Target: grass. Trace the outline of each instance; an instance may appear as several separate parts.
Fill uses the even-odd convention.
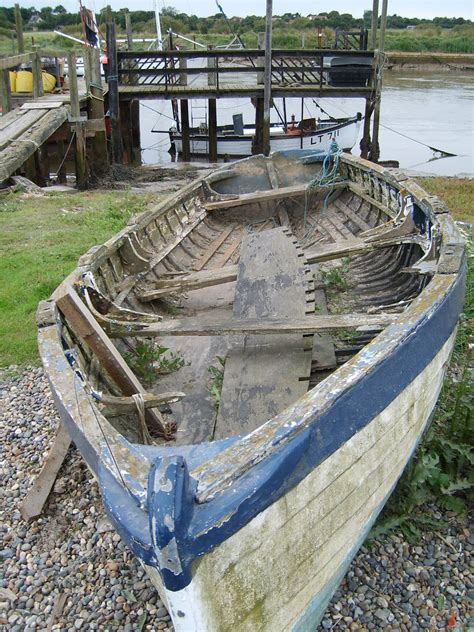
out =
[[[131,215],[144,209],[150,197],[123,192],[94,192],[87,193],[35,195],[12,193],[0,198],[0,256],[2,263],[0,267],[0,367],[38,363],[36,340],[35,314],[38,302],[48,297],[66,275],[76,266],[78,258],[93,245],[102,243],[123,227]]]
[[[457,220],[469,223],[474,225],[474,180],[455,178],[429,177],[417,178],[417,180],[426,191],[438,196],[446,202],[453,217]]]

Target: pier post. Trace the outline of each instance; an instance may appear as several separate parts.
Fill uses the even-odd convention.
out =
[[[217,80],[215,68],[216,68],[216,59],[213,57],[208,57],[207,62],[208,68],[214,70],[208,72],[208,85],[211,86],[216,86],[217,84]],[[209,44],[208,49],[209,51],[213,50],[213,46]]]
[[[23,29],[23,23],[19,4],[15,4],[14,12],[15,14],[15,24],[17,40],[18,53],[21,54],[25,52],[24,46]]]
[[[68,53],[68,72],[70,96],[70,122],[72,122],[72,127],[75,134],[75,152],[76,174],[76,185],[79,190],[83,190],[87,189],[89,184],[88,177],[86,153],[85,121],[81,120],[76,68],[76,54]]]
[[[104,175],[108,168],[108,155],[104,116],[104,100],[100,64],[100,51],[96,48],[87,47],[85,52],[86,68],[86,83],[89,95],[88,104],[88,117],[90,121],[94,121],[94,135],[91,141],[93,171],[94,175],[100,177]]]
[[[258,38],[257,43],[258,41],[257,46],[259,50],[264,50],[265,48],[265,33],[263,32],[258,32],[257,36]],[[264,84],[264,72],[258,70],[257,75],[257,84],[262,85]],[[260,65],[260,57],[258,62],[258,65]]]
[[[12,106],[11,89],[10,82],[9,69],[0,71],[0,91],[2,111],[3,115],[12,110]]]
[[[131,17],[129,12],[128,9],[125,12],[125,24],[127,39],[127,47],[128,51],[132,51],[133,49],[133,38],[131,21]]]
[[[255,107],[255,134],[253,138],[252,145],[252,154],[258,154],[263,153],[263,120],[264,106],[262,98],[257,98],[254,103]]]
[[[189,118],[189,114],[188,99],[181,99],[180,102],[181,126],[182,136],[182,160],[185,162],[189,162],[190,158],[190,141]]]
[[[372,18],[371,23],[371,32],[370,36],[371,46],[372,50],[375,50],[376,46],[377,36],[378,21],[379,5],[379,0],[373,0]]]
[[[111,147],[112,163],[123,164],[123,150],[120,126],[120,115],[118,85],[118,66],[116,44],[115,22],[107,22],[106,33],[109,70],[108,79],[109,93],[108,91],[109,101],[109,107],[111,130]]]
[[[262,144],[263,153],[268,156],[270,152],[270,110],[271,98],[272,44],[272,0],[266,0],[266,19],[265,42],[265,58],[264,91],[264,102]]]
[[[41,59],[39,51],[38,46],[34,46],[35,50],[32,54],[32,67],[33,89],[33,98],[36,99],[39,97],[44,96],[44,91],[42,79],[42,74]]]
[[[217,116],[216,99],[208,99],[208,123],[209,145],[209,162],[217,162]]]
[[[382,77],[384,60],[384,49],[386,25],[387,21],[388,4],[388,0],[383,0],[382,9],[381,24],[379,42],[379,49],[377,53],[376,64],[377,68],[376,73],[376,79],[375,100],[373,124],[372,140],[369,158],[374,162],[378,162],[380,155],[379,137],[380,121],[381,97],[383,81]]]

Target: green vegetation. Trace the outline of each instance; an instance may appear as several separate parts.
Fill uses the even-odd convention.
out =
[[[38,302],[47,298],[67,274],[76,266],[78,258],[93,245],[102,243],[124,226],[131,215],[145,209],[146,203],[153,198],[121,191],[107,193],[98,191],[85,193],[36,195],[15,193],[5,194],[0,198],[0,280],[0,367],[38,362],[37,356],[35,314]]]
[[[158,374],[168,374],[178,370],[186,364],[184,358],[177,353],[171,352],[167,355],[169,349],[161,345],[158,339],[154,338],[140,340],[132,350],[124,354],[124,358],[132,370],[147,383],[151,383],[156,379]]]
[[[460,18],[437,17],[432,20],[402,17],[395,14],[387,17],[386,50],[392,51],[473,53],[474,49],[474,26],[471,21]],[[351,14],[332,11],[303,17],[299,12],[273,16],[273,43],[275,48],[300,48],[303,42],[306,49],[334,47],[336,29],[357,32],[364,28],[370,28],[371,12],[366,10],[363,18],[355,18]],[[178,12],[174,7],[165,7],[162,11],[161,23],[163,34],[170,30],[208,45],[225,45],[238,33],[246,47],[257,48],[257,34],[265,30],[265,18],[261,16],[231,17],[227,20],[219,13],[205,18]],[[79,13],[67,13],[62,5],[53,8],[47,7],[37,10],[32,7],[21,9],[25,33],[25,45],[29,48],[33,42],[43,48],[56,48],[60,50],[75,48],[80,49],[80,45],[55,34],[51,31],[58,29],[65,33],[83,39]],[[157,37],[153,11],[130,11],[134,37]],[[10,33],[15,27],[13,7],[0,7],[0,53],[12,53]],[[125,39],[125,10],[111,12],[117,26],[117,36]],[[101,34],[105,34],[105,8],[96,15]],[[190,47],[189,43],[180,40],[180,47]]]
[[[221,392],[223,383],[225,363],[225,358],[220,356],[216,356],[217,365],[212,365],[207,369],[211,377],[209,387],[209,391],[215,402],[216,410],[219,408]]]

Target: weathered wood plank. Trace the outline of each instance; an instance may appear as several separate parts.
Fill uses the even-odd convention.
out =
[[[333,203],[341,212],[357,226],[363,231],[371,230],[372,228],[371,226],[343,201],[339,199],[335,199]]]
[[[0,149],[2,149],[34,125],[46,114],[47,110],[41,107],[41,109],[26,112],[18,110],[16,119],[10,123],[10,125],[0,132]]]
[[[9,144],[7,148],[0,152],[0,181],[5,180],[29,158],[49,137],[67,118],[68,111],[66,107],[62,107],[57,109],[48,111],[40,120],[16,140]]]
[[[226,359],[223,384],[215,434],[215,439],[250,431],[279,412],[306,392],[308,384],[300,379],[309,377],[309,369],[303,336],[296,334],[282,338],[278,335],[247,336],[233,344]],[[303,319],[305,314],[307,285],[305,271],[295,245],[282,228],[247,235],[243,241],[234,303],[233,314],[236,319],[263,319],[271,315],[288,322],[293,322],[293,318]]]
[[[88,309],[71,286],[60,286],[54,297],[57,306],[66,317],[71,327],[79,338],[93,351],[106,371],[125,395],[132,395],[136,393],[145,393],[146,391],[101,327],[97,323]],[[166,429],[164,428],[160,419],[152,410],[147,410],[145,414],[147,420],[157,431],[166,433]]]
[[[231,199],[227,198],[222,200],[206,203],[205,208],[209,211],[218,210],[222,210],[250,204],[283,199],[289,197],[305,195],[308,186],[299,184],[292,186],[269,190],[259,191],[238,195]],[[332,189],[348,187],[346,182],[342,182],[331,185],[325,185],[313,190],[313,193],[327,191]]]
[[[257,334],[261,335],[270,334],[309,334],[322,331],[330,331],[349,328],[359,331],[378,329],[390,324],[394,319],[394,315],[382,314],[373,315],[362,313],[307,316],[303,318],[282,319],[270,318],[266,319],[256,318],[242,320],[232,319],[212,319],[190,317],[167,321],[161,321],[153,324],[127,323],[122,324],[117,320],[112,324],[104,324],[111,338],[132,337],[175,336],[204,336],[250,334]]]
[[[238,265],[233,265],[220,269],[216,269],[206,270],[194,273],[185,274],[184,275],[157,281],[155,283],[155,288],[141,293],[137,297],[140,301],[145,302],[152,301],[174,291],[185,292],[230,282],[235,281],[238,273]]]
[[[214,254],[230,235],[235,228],[235,224],[231,224],[214,240],[211,243],[208,248],[199,259],[195,262],[194,267],[195,271],[200,271],[204,267]]]
[[[71,440],[63,422],[61,421],[52,446],[47,458],[41,470],[20,506],[20,512],[24,520],[28,521],[40,515],[50,493],[68,450]]]

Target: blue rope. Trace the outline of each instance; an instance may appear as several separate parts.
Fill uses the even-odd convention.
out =
[[[333,140],[327,153],[324,158],[321,170],[317,176],[308,183],[305,193],[304,222],[304,228],[306,228],[307,220],[307,214],[309,206],[311,193],[319,187],[333,184],[337,181],[340,161],[340,158],[342,154],[342,149],[338,146],[337,142]],[[333,191],[329,191],[324,200],[324,207],[326,210],[329,197]]]

